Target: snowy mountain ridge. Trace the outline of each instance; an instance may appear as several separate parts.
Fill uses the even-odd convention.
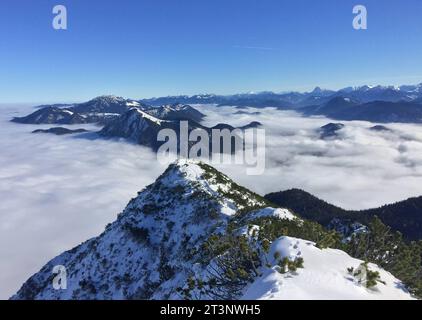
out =
[[[154,151],[158,150],[160,146],[164,144],[163,139],[158,139],[161,129],[171,129],[176,135],[179,140],[182,131],[189,135],[194,129],[201,129],[208,135],[210,150],[212,150],[212,129],[222,129],[234,130],[235,128],[227,124],[222,123],[210,128],[202,125],[195,120],[202,120],[203,114],[190,106],[182,105],[175,105],[173,106],[168,106],[145,108],[134,107],[128,111],[111,121],[98,132],[99,135],[106,138],[122,138],[127,139],[134,143],[149,147]],[[261,123],[254,121],[237,129],[244,129],[255,128],[261,126]],[[189,141],[188,146],[189,150],[195,143],[195,141]],[[234,152],[236,146],[232,146]],[[177,149],[181,146],[177,144]]]
[[[175,104],[156,107],[151,106],[132,99],[128,99],[110,95],[112,96],[100,96],[83,103],[68,105],[59,105],[41,106],[34,112],[24,117],[16,117],[11,120],[14,122],[28,124],[76,124],[89,123],[108,124],[118,117],[135,108],[153,117],[163,120],[191,120],[199,122],[204,118],[204,114],[188,105]]]
[[[397,279],[374,265],[369,266],[378,271],[384,284],[379,283],[371,290],[353,280],[346,269],[350,267],[358,268],[362,262],[339,250],[317,248],[313,242],[283,236],[283,230],[308,230],[314,233],[322,232],[317,227],[297,218],[288,209],[274,208],[260,196],[240,186],[212,167],[203,163],[189,160],[180,160],[173,164],[152,184],[140,192],[136,198],[132,199],[116,221],[108,225],[102,234],[53,259],[27,281],[12,299],[242,299],[279,299],[290,298],[322,299],[326,298],[399,299],[411,298]],[[55,290],[52,285],[53,270],[56,265],[66,266],[67,274],[67,290]],[[336,286],[326,285],[326,279],[335,275]],[[310,289],[309,281],[310,277],[319,283]]]

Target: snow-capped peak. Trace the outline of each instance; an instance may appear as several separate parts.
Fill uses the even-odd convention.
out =
[[[103,96],[99,96],[91,100],[91,101],[108,102],[106,103],[117,102],[121,102],[126,100],[122,97],[121,97],[114,95],[101,95]]]
[[[264,201],[255,197],[253,193],[242,188],[214,169],[202,163],[188,160],[180,160],[173,164],[151,185],[147,187],[134,198],[130,202],[115,222],[107,226],[105,231],[98,237],[91,239],[77,247],[56,257],[31,278],[13,298],[20,299],[181,299],[175,289],[184,285],[194,269],[201,254],[201,248],[205,241],[219,228],[225,228],[231,216],[248,204],[263,205]],[[57,265],[66,266],[68,274],[67,290],[56,290],[50,284],[52,268]]]
[[[321,88],[317,86],[318,87],[315,87],[313,91],[310,93],[315,94],[319,94],[323,92],[323,88],[322,90]]]
[[[228,177],[207,164],[190,160],[179,160],[174,163],[152,184],[148,186],[132,199],[116,221],[106,227],[102,234],[53,259],[23,285],[13,299],[204,299],[232,298],[261,299],[283,299],[287,298],[310,299],[341,298],[380,299],[407,299],[411,298],[402,286],[401,282],[375,265],[369,265],[370,268],[380,272],[382,282],[371,292],[348,275],[348,268],[359,268],[361,261],[351,258],[340,250],[318,249],[313,242],[279,235],[289,228],[296,230],[304,226],[305,221],[298,219],[287,209],[271,208],[264,199],[234,182]],[[52,271],[57,266],[65,266],[67,273],[67,290],[56,290],[52,283]],[[281,258],[289,267],[289,271],[280,268]],[[224,261],[233,262],[235,267],[225,268]],[[230,282],[234,275],[236,281],[234,290]],[[222,276],[227,277],[227,282],[218,283]],[[245,263],[238,268],[237,263]],[[302,269],[293,271],[293,267]]]

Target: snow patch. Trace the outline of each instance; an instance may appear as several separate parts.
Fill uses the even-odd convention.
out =
[[[141,113],[142,117],[147,119],[159,125],[164,121],[159,119],[155,117],[154,117],[147,113],[143,111],[138,108],[134,108],[130,110],[136,110],[140,115]]]
[[[291,213],[292,212],[287,209],[275,208],[268,207],[263,209],[261,209],[253,212],[247,216],[247,220],[251,220],[266,217],[275,217],[284,220],[290,220],[297,219],[297,217]]]
[[[353,267],[357,269],[363,261],[351,257],[343,251],[334,249],[318,249],[313,242],[289,237],[282,237],[273,242],[267,258],[272,265],[276,264],[274,256],[277,251],[281,258],[286,257],[293,261],[300,257],[304,259],[304,268],[297,269],[295,273],[280,274],[275,267],[265,269],[262,276],[258,278],[246,289],[242,299],[249,300],[297,300],[356,300],[360,299],[371,300],[381,299],[385,300],[390,299],[394,300],[413,299],[405,289],[402,283],[388,272],[373,264],[369,264],[370,269],[379,272],[381,279],[386,285],[379,283],[373,291],[355,282],[352,276],[348,273],[347,268]]]

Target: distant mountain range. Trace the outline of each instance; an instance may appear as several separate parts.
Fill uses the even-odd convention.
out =
[[[288,110],[295,110],[306,115],[323,115],[333,119],[344,120],[361,120],[385,123],[391,122],[414,123],[422,123],[422,83],[417,85],[404,85],[399,87],[389,86],[366,86],[345,88],[337,91],[329,90],[324,90],[318,87],[312,91],[303,93],[298,92],[280,93],[267,92],[240,94],[224,96],[216,95],[174,96],[140,100],[144,103],[154,105],[165,103],[214,104],[221,106],[254,107],[258,108],[271,107]]]
[[[366,86],[345,88],[337,91],[322,89],[318,87],[312,91],[303,93],[298,92],[280,93],[268,92],[237,94],[224,96],[210,94],[187,96],[173,96],[136,100],[112,96],[101,96],[84,103],[67,105],[63,104],[45,105],[37,107],[37,111],[25,117],[14,118],[12,121],[20,123],[37,124],[61,124],[92,123],[107,124],[113,119],[134,107],[140,108],[144,111],[149,110],[155,116],[159,118],[165,114],[166,120],[179,120],[188,116],[192,121],[200,122],[203,116],[198,110],[194,116],[192,109],[185,113],[180,110],[170,112],[165,108],[194,104],[214,104],[220,106],[252,107],[259,108],[272,107],[284,110],[294,110],[308,116],[315,115],[320,115],[339,120],[363,120],[384,123],[394,122],[411,123],[422,123],[422,83],[417,85],[404,85],[399,87],[387,86]]]
[[[37,107],[36,111],[25,117],[16,117],[11,120],[14,122],[28,124],[73,124],[96,123],[101,125],[105,125],[111,122],[127,112],[134,109],[142,110],[152,116],[164,120],[172,121],[179,120],[190,120],[196,122],[201,122],[205,115],[190,106],[181,104],[163,105],[159,107],[154,107],[134,100],[113,96],[101,96],[84,103],[69,105],[56,105]]]
[[[349,98],[337,97],[321,105],[310,106],[297,109],[307,115],[323,115],[329,118],[340,120],[358,120],[385,123],[397,122],[402,123],[422,123],[422,106],[419,102],[407,101],[394,102],[386,101],[375,101],[364,103],[360,103]]]
[[[315,221],[327,227],[338,226],[338,222],[341,221],[343,225],[350,225],[357,222],[362,224],[367,225],[374,216],[378,216],[383,222],[395,230],[401,232],[406,239],[411,240],[418,240],[422,239],[422,196],[383,206],[379,208],[357,211],[343,209],[328,203],[318,198],[307,192],[297,189],[292,189],[286,191],[271,193],[265,196],[267,200],[275,204],[289,209],[301,217]]]
[[[105,124],[134,107],[147,107],[136,101],[114,96],[101,96],[84,103],[65,105],[48,105],[37,107],[36,111],[29,115],[24,117],[16,117],[11,121],[26,124],[75,124],[94,123]]]
[[[154,105],[170,104],[175,103],[198,104],[209,103],[207,104],[235,105],[240,106],[253,104],[254,105],[263,104],[266,102],[273,106],[288,107],[299,107],[323,104],[336,97],[348,98],[363,103],[375,101],[388,101],[392,102],[407,101],[414,101],[422,98],[422,83],[417,85],[405,85],[397,87],[393,86],[365,86],[344,88],[338,91],[321,89],[317,86],[312,92],[297,92],[277,93],[265,91],[266,92],[237,94],[224,96],[209,94],[188,96],[184,95],[180,96],[171,96],[139,100],[144,103]]]

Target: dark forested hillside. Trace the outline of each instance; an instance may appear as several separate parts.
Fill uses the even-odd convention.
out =
[[[272,193],[265,196],[266,199],[280,206],[288,208],[304,218],[313,220],[326,226],[335,218],[350,220],[366,224],[370,221],[372,217],[377,216],[386,224],[393,229],[402,233],[407,240],[417,240],[422,239],[422,197],[412,198],[399,202],[378,208],[359,211],[345,210],[328,203],[318,198],[307,192],[297,189],[292,189],[285,191]]]

